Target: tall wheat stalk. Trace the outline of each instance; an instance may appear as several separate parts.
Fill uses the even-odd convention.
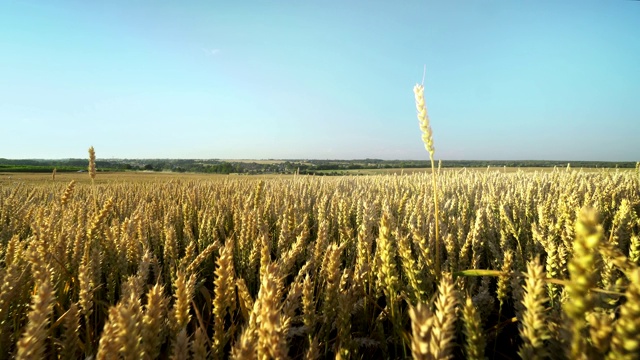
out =
[[[567,355],[571,358],[578,358],[586,353],[588,345],[582,335],[582,331],[585,324],[585,316],[594,306],[595,296],[588,290],[596,285],[596,275],[593,271],[596,259],[595,249],[601,241],[603,234],[600,215],[594,208],[583,208],[580,213],[576,225],[576,236],[573,244],[574,250],[573,257],[568,265],[568,269],[571,277],[571,283],[564,289],[571,300],[564,304],[564,311],[568,319],[567,329],[570,334],[570,347]]]
[[[88,149],[89,157],[89,161],[88,170],[92,183],[95,179],[96,175],[96,158],[95,151],[93,146],[92,146]]]
[[[96,175],[96,162],[95,164],[96,158],[95,151],[93,146],[92,146],[88,149],[89,157],[89,161],[88,170],[91,180],[92,188],[93,200],[95,209],[97,210],[98,206],[94,183]]]
[[[48,328],[55,298],[55,294],[53,290],[53,285],[50,278],[50,271],[43,263],[39,269],[34,270],[35,286],[32,298],[31,309],[28,316],[28,323],[18,343],[17,359],[29,359],[44,358],[46,349],[46,341],[48,337]]]
[[[521,314],[520,333],[523,343],[520,347],[519,354],[523,359],[544,359],[548,354],[544,346],[544,342],[548,339],[548,322],[546,316],[546,304],[548,300],[546,296],[544,280],[545,274],[538,257],[529,262],[527,266],[527,276],[525,282],[525,295],[523,300],[523,304],[525,309],[523,314]]]
[[[435,241],[436,263],[436,276],[440,276],[440,249],[439,226],[439,215],[437,189],[436,170],[434,160],[435,149],[433,142],[433,133],[431,128],[424,97],[424,86],[416,84],[414,87],[414,92],[419,123],[420,128],[423,134],[422,139],[430,158],[432,173],[433,197],[435,217]]]

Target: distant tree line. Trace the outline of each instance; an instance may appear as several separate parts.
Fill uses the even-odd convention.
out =
[[[313,174],[319,171],[325,173],[334,171],[335,175],[345,170],[420,168],[430,167],[430,162],[426,160],[389,160],[371,159],[349,160],[295,160],[264,162],[239,162],[210,159],[201,160],[195,159],[110,159],[96,161],[97,171],[155,171],[227,174],[235,173],[246,174]],[[573,161],[515,160],[500,161],[447,160],[442,162],[441,166],[445,168],[510,167],[565,167],[569,164],[574,168],[634,168],[637,164],[632,162]],[[31,159],[17,160],[0,158],[0,172],[51,172],[54,168],[59,172],[83,171],[87,169],[88,159],[75,159],[45,160]]]

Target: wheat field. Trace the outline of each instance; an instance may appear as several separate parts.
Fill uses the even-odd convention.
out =
[[[309,176],[269,177],[154,178],[132,181],[93,182],[29,181],[5,183],[0,190],[0,358],[191,359],[242,359],[409,358],[420,359],[593,358],[630,359],[640,356],[640,173],[612,171],[588,172],[558,168],[550,172],[463,171],[420,174],[330,178]],[[432,176],[437,175],[439,234],[436,238]]]

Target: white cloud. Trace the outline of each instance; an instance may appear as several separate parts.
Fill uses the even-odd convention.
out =
[[[203,52],[207,55],[211,56],[215,56],[219,54],[221,50],[217,48],[210,49],[206,48],[202,48]]]

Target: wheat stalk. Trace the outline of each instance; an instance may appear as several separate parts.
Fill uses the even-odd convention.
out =
[[[564,304],[564,311],[569,320],[570,343],[569,354],[571,358],[583,357],[587,350],[587,345],[582,335],[582,331],[585,323],[585,316],[593,306],[593,295],[589,293],[589,289],[595,286],[595,277],[592,271],[595,264],[595,249],[601,240],[603,232],[600,217],[596,210],[584,208],[580,213],[576,226],[576,238],[574,244],[574,256],[568,266],[572,281],[564,288],[570,300]]]
[[[423,134],[422,139],[426,149],[428,151],[431,163],[432,175],[432,186],[435,220],[435,241],[436,263],[436,274],[440,274],[440,248],[439,225],[439,214],[437,190],[436,173],[434,161],[435,148],[433,142],[433,133],[432,131],[424,97],[424,85],[415,85],[414,90],[415,100],[420,128]]]
[[[413,359],[418,360],[423,360],[432,359],[430,349],[430,343],[434,320],[434,316],[425,304],[419,303],[416,307],[412,307],[409,309],[409,313],[411,321],[412,334],[411,343],[411,351]]]
[[[50,270],[45,266],[39,266],[39,269],[36,268],[34,277],[36,282],[35,285],[36,289],[32,298],[32,305],[28,317],[28,323],[26,328],[18,342],[18,349],[16,359],[39,359],[45,357],[46,344],[48,337],[48,327],[50,322],[50,318],[53,308],[53,304],[55,297],[51,280]]]
[[[611,352],[608,354],[607,359],[636,359],[640,357],[640,269],[635,269],[630,275],[630,284],[625,294],[626,301],[620,308],[620,316],[616,322],[612,336],[611,345]]]
[[[276,264],[268,264],[262,279],[257,301],[259,305],[259,314],[257,318],[258,330],[257,328],[258,338],[257,350],[259,359],[284,359],[288,358],[285,339],[282,326],[282,318],[279,310],[280,306],[278,295],[281,287],[278,275],[279,272]]]
[[[485,343],[485,338],[482,327],[480,315],[470,296],[468,294],[467,296],[462,310],[464,322],[464,327],[463,331],[466,338],[465,347],[465,352],[466,358],[472,360],[477,359],[479,360],[484,359]]]
[[[520,335],[523,341],[518,353],[524,359],[545,359],[548,355],[543,343],[550,337],[547,330],[548,324],[545,307],[548,300],[545,293],[545,274],[538,257],[536,259],[528,264],[525,282],[525,295],[523,300],[524,312],[521,316],[523,321],[520,324]]]
[[[438,296],[435,303],[436,307],[433,320],[433,326],[431,330],[431,335],[429,348],[434,360],[443,359],[449,359],[454,345],[456,316],[456,307],[458,303],[458,294],[455,289],[451,274],[445,272],[441,277],[438,289]]]
[[[95,151],[93,146],[92,146],[88,149],[89,157],[89,161],[88,170],[92,183],[95,179],[96,175],[96,158]]]

